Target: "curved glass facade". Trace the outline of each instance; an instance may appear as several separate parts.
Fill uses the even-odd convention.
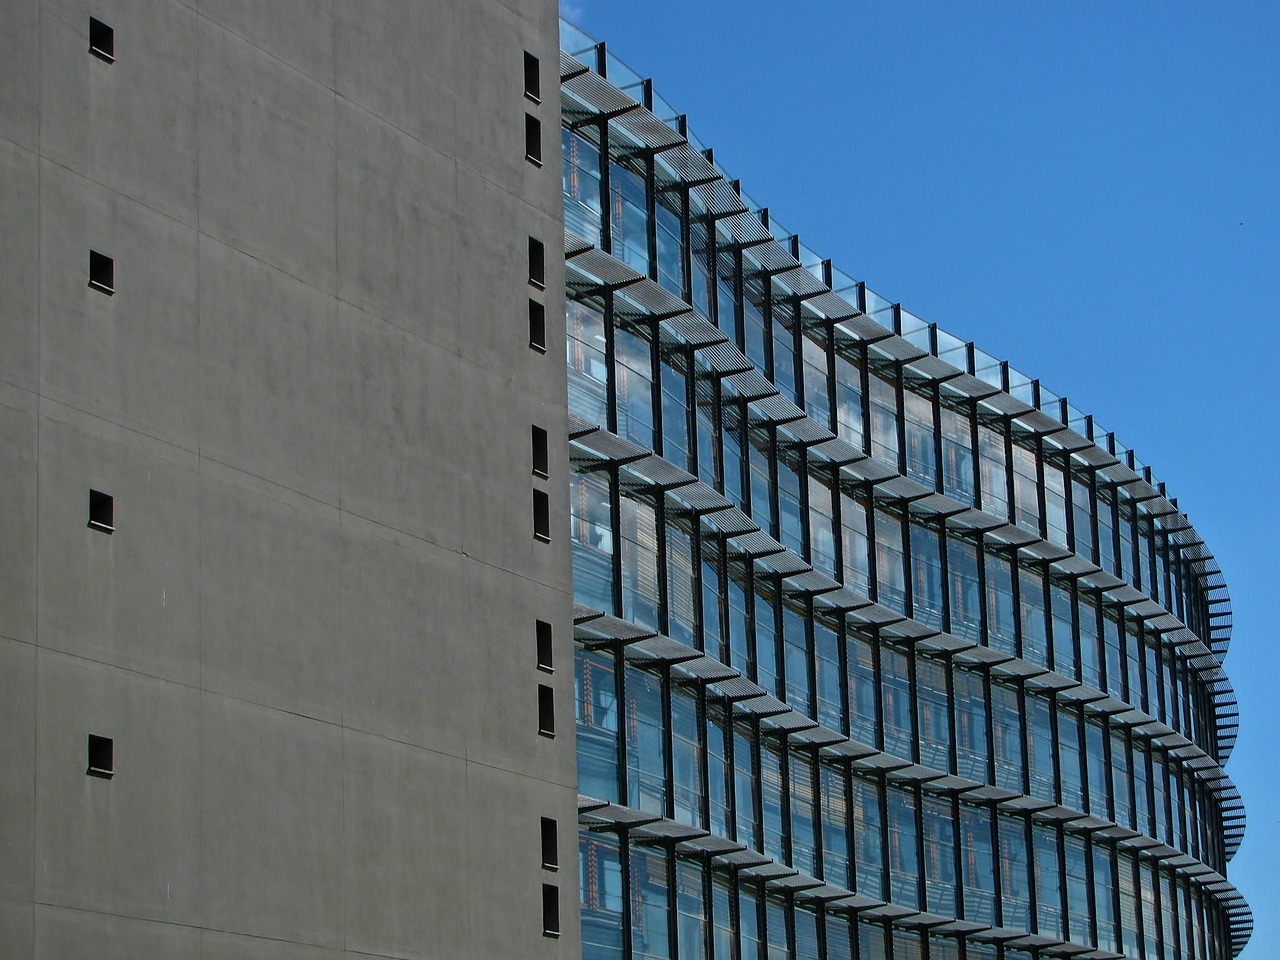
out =
[[[562,88],[573,572],[577,608],[575,681],[580,790],[580,877],[584,955],[590,958],[1006,958],[1117,954],[1142,960],[1233,957],[1249,938],[1250,913],[1224,874],[1244,830],[1240,798],[1222,769],[1235,738],[1235,703],[1221,666],[1231,617],[1214,559],[1146,466],[1061,397],[838,272],[743,194],[651,86],[590,38],[562,23]]]

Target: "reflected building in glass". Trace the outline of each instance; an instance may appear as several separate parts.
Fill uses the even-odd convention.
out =
[[[1227,592],[1214,559],[1152,471],[1092,419],[1027,376],[885,299],[819,257],[746,195],[653,87],[591,38],[561,23],[571,541],[574,577],[580,893],[585,958],[994,960],[1117,955],[1144,960],[1234,957],[1252,928],[1248,905],[1224,876],[1245,827],[1241,799],[1223,769],[1236,737],[1235,701],[1222,666],[1231,622]]]

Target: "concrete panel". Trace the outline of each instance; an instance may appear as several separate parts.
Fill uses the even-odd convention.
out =
[[[312,717],[334,721],[341,719],[342,647],[339,637],[341,554],[336,509],[207,461],[200,492],[203,533],[200,546],[202,679],[204,689]]]
[[[476,957],[580,957],[576,856],[576,792],[471,762],[467,768],[469,856],[472,868],[468,877],[472,947]],[[562,851],[572,852],[572,859],[564,859],[558,872],[541,869],[540,820],[544,815],[558,820]],[[542,882],[552,883],[560,889],[560,939],[542,937]]]
[[[35,913],[35,960],[136,960],[140,958],[163,958],[167,960],[200,960],[200,931],[196,928],[42,905],[37,905]]]
[[[460,309],[461,328],[468,332],[464,354],[476,364],[504,374],[521,388],[534,391],[546,403],[567,407],[563,350],[564,316],[563,289],[563,258],[556,255],[563,233],[563,221],[546,217],[468,168],[459,167],[457,179],[458,261],[467,265],[469,279]],[[532,297],[545,305],[548,351],[546,355],[530,349],[528,334],[528,300]],[[547,290],[539,291],[528,284],[528,238],[542,239],[546,247]]]
[[[199,777],[202,797],[201,847],[207,928],[330,947],[342,944],[342,741],[339,727],[206,693],[203,700],[203,766]]]
[[[196,153],[196,17],[193,5],[162,0],[114,0],[108,5],[80,0],[63,0],[45,5],[39,50],[42,58],[41,155],[186,224],[195,224],[197,179]],[[114,28],[115,63],[107,63],[88,52],[88,26],[91,13]]]
[[[6,140],[0,139],[0,215],[0,223],[7,225],[0,233],[0,337],[5,347],[0,353],[0,380],[28,389],[35,389],[37,383],[39,208],[39,167],[35,153]],[[0,91],[4,91],[6,81],[0,77]],[[0,19],[6,16],[7,6],[0,10]],[[4,105],[0,102],[0,116],[4,116]]]
[[[277,0],[199,0],[199,15],[216,23],[315,80],[333,85],[334,0],[294,0],[286,5]]]
[[[337,218],[338,292],[343,299],[438,344],[456,350],[459,338],[455,164],[451,159],[347,100],[338,100]]]
[[[0,848],[5,854],[0,860],[0,902],[31,902],[32,894],[35,806],[36,733],[36,647],[10,640],[0,640],[0,729],[5,733],[0,745]]]
[[[336,343],[337,307],[332,297],[261,261],[207,237],[200,238],[200,445],[202,454],[325,501],[337,503],[339,473],[334,442],[334,367],[342,362]]]
[[[346,947],[351,951],[409,958],[473,955],[468,940],[469,891],[457,880],[469,862],[467,815],[470,803],[466,790],[466,761],[348,731],[344,737],[345,776],[344,805]]]
[[[332,293],[334,287],[334,95],[327,85],[304,77],[269,54],[210,22],[201,34],[199,142],[200,186],[200,221],[202,231]]]
[[[204,930],[202,934],[202,949],[201,960],[343,960],[350,955],[340,950],[210,930]]]
[[[550,675],[536,670],[535,620],[544,619],[556,624],[562,651],[570,641],[568,601],[560,594],[510,572],[471,561],[462,573],[477,601],[472,606],[467,624],[466,664],[463,673],[470,681],[468,704],[473,728],[467,754],[471,760],[576,787],[576,772],[572,717],[572,663],[564,659],[565,667]],[[538,733],[538,684],[552,684],[556,697],[557,736],[552,740]]]
[[[193,689],[52,652],[40,651],[38,667],[36,902],[173,922],[195,923],[201,914],[198,865],[200,825],[198,692]],[[89,733],[114,738],[115,776],[110,780],[87,776],[87,737]]]
[[[195,457],[188,452],[48,401],[42,407],[40,443],[39,584],[40,645],[192,685],[198,682],[199,555],[197,514],[199,491]],[[113,496],[116,532],[110,535],[87,527],[90,488]]]
[[[463,558],[380,525],[348,515],[343,517],[343,564],[341,574],[341,629],[346,641],[342,674],[345,682],[344,723],[351,728],[463,757],[470,732],[472,690],[463,669],[471,663],[464,650],[471,640],[469,621],[474,598],[457,588]]]
[[[458,407],[468,401],[461,391],[458,357],[343,302],[339,311],[339,352],[345,362],[337,368],[338,447],[341,452],[343,509],[456,550],[460,542],[459,493],[462,483],[471,481],[463,462],[484,438],[463,433],[458,424]]]
[[[46,160],[41,167],[40,303],[41,331],[41,392],[47,396],[173,442],[190,444],[196,420],[196,301],[196,231]],[[115,260],[115,294],[111,297],[88,287],[88,262],[91,249]]]
[[[34,925],[33,906],[30,901],[20,902],[0,899],[0,942],[4,947],[6,957],[15,960],[32,960],[34,947]]]
[[[466,92],[467,102],[487,104],[485,113],[471,112],[460,106],[456,134],[459,163],[479,172],[494,183],[548,216],[559,218],[562,204],[558,56],[558,30],[542,32],[508,9],[494,3],[460,3],[455,14],[456,46],[460,52],[455,61],[455,83]],[[542,103],[534,103],[524,96],[524,51],[537,55],[543,68]],[[543,164],[539,166],[526,160],[525,113],[535,116],[541,123]]]
[[[36,400],[34,395],[0,382],[0,501],[7,506],[0,514],[0,540],[5,546],[0,552],[0,636],[34,642],[36,638],[36,579],[37,433]]]
[[[456,79],[456,58],[477,53],[481,38],[473,38],[465,51],[455,50],[454,9],[469,2],[406,3],[402,0],[365,0],[361,4],[337,3],[334,42],[336,92],[423,142],[448,148],[458,140],[457,123],[491,123],[487,110],[467,107],[475,102],[464,94]]]
[[[7,49],[4,57],[0,59],[0,138],[32,150],[37,149],[39,134],[39,33],[40,5],[38,0],[7,0],[0,7],[0,35],[6,38]]]

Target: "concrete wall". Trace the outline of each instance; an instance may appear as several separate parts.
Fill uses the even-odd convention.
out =
[[[551,0],[8,0],[0,6],[0,223],[0,580],[0,956],[14,960],[100,958],[570,957],[578,954],[576,827],[566,477],[564,355],[528,348],[527,298],[545,302],[549,344],[563,343],[556,3]],[[114,737],[115,778],[86,776],[88,734]],[[559,669],[549,675],[535,666],[535,619],[553,623]],[[115,533],[86,526],[90,488],[114,496]],[[560,820],[561,870],[541,869],[541,816]],[[531,476],[530,424],[550,431],[552,477]],[[87,286],[90,249],[115,258],[115,295]],[[114,64],[87,53],[90,15],[115,28]],[[548,251],[546,292],[527,284],[527,237],[542,238]],[[542,936],[542,883],[560,887],[562,937]],[[553,543],[532,537],[533,488],[551,493]],[[555,688],[559,736],[538,735],[537,684]],[[542,119],[547,166],[524,159],[525,111]],[[543,104],[523,97],[524,51],[541,58]]]

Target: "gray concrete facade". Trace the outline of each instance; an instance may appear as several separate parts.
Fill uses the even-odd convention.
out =
[[[544,304],[549,345],[564,343],[557,14],[553,0],[5,0],[0,19],[11,52],[0,61],[0,544],[0,956],[17,960],[160,958],[330,960],[345,957],[571,957],[579,954],[570,579],[567,544],[565,369],[561,351],[529,348],[528,300]],[[86,775],[89,735],[114,739],[114,777]],[[114,534],[87,526],[90,489],[114,497]],[[114,295],[88,285],[90,250],[114,258]],[[114,29],[114,63],[88,52],[91,16]],[[559,870],[543,868],[541,818],[559,821]],[[549,431],[550,477],[532,472],[531,425]],[[545,167],[525,159],[525,114],[542,122]],[[528,238],[547,245],[545,290],[528,283]],[[537,668],[535,621],[552,624],[554,671]],[[550,495],[550,544],[533,536],[534,491]],[[544,935],[543,885],[559,890],[560,937]],[[553,691],[558,735],[539,734],[539,685]],[[525,96],[525,52],[540,58],[542,102]]]

